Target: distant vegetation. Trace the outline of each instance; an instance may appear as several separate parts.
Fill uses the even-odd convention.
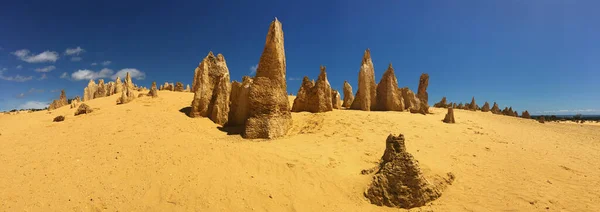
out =
[[[543,116],[547,122],[552,121],[571,121],[579,123],[579,122],[583,123],[586,121],[600,121],[600,115],[587,115],[578,114],[574,115],[558,115],[560,116],[554,115],[543,115]],[[534,116],[533,114],[531,117],[534,119],[538,119],[541,115]]]

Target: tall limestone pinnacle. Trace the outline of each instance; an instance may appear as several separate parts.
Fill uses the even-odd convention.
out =
[[[375,75],[374,68],[369,49],[366,49],[363,57],[362,62],[359,73],[358,82],[358,90],[356,94],[355,98],[350,108],[354,109],[367,111],[374,110],[376,106],[376,90]]]
[[[129,72],[126,73],[125,84],[124,82],[125,86],[126,87],[127,87],[131,89],[135,88],[134,84],[133,83]]]
[[[276,18],[271,23],[266,39],[265,46],[259,62],[254,80],[249,92],[249,117],[245,124],[245,128],[242,134],[243,138],[275,138],[285,136],[288,132],[292,124],[289,101],[287,95],[286,72],[286,62],[284,46],[284,36],[281,23]]]
[[[398,83],[391,63],[390,63],[387,70],[383,75],[378,85],[376,90],[377,94],[376,98],[377,100],[377,110],[386,111],[403,111],[404,107],[402,95],[401,91],[398,87]]]
[[[207,117],[217,124],[223,125],[227,123],[228,119],[231,87],[229,71],[224,56],[219,53],[215,58],[214,53],[210,52],[203,60],[195,71],[195,77],[193,83],[196,88],[194,97],[190,114],[191,117]],[[181,82],[179,87],[184,87]]]

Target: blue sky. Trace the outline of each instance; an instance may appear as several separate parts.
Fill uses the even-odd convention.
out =
[[[400,85],[416,90],[420,73],[430,74],[429,97],[432,104],[445,96],[451,101],[469,102],[473,95],[479,104],[496,101],[501,107],[511,106],[519,111],[527,109],[533,114],[600,114],[600,24],[599,1],[518,0],[508,1],[357,1],[164,1],[159,3],[144,1],[6,1],[0,9],[0,111],[48,103],[59,96],[58,90],[65,89],[69,98],[82,94],[89,78],[103,77],[106,81],[122,70],[137,71],[135,83],[148,87],[153,80],[159,83],[180,81],[190,85],[195,67],[210,50],[225,56],[233,80],[240,80],[258,63],[270,22],[276,17],[283,23],[287,61],[288,92],[296,93],[304,75],[317,79],[320,64],[327,66],[329,80],[333,88],[341,90],[344,80],[349,80],[356,92],[358,72],[364,50],[370,47],[378,81],[389,63],[393,63]]]

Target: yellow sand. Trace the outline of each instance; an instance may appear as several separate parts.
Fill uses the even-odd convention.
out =
[[[372,112],[341,110],[319,114],[293,113],[293,128],[287,138],[273,140],[246,140],[237,135],[228,135],[206,118],[189,118],[180,110],[190,105],[194,94],[161,91],[158,98],[139,98],[125,105],[114,105],[117,95],[85,102],[97,110],[87,115],[73,116],[74,110],[67,106],[51,112],[44,111],[0,116],[0,211],[250,211],[398,211],[392,208],[371,205],[363,194],[371,180],[371,175],[360,175],[361,170],[375,167],[384,150],[386,137],[391,133],[403,133],[407,140],[408,151],[414,155],[425,172],[431,174],[455,173],[456,180],[443,194],[441,198],[420,209],[428,211],[549,211],[600,211],[600,126],[557,123],[540,124],[535,121],[480,112],[455,110],[457,124],[442,123],[445,110],[432,108],[433,115],[426,116],[401,112]],[[59,123],[51,122],[56,115],[66,115],[66,121]]]

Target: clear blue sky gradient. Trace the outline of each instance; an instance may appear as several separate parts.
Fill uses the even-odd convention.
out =
[[[484,101],[498,102],[501,107],[510,106],[519,111],[527,109],[532,113],[565,114],[600,114],[600,1],[529,0],[489,1],[470,0],[458,1],[257,1],[165,1],[158,3],[147,1],[5,1],[0,8],[0,68],[4,78],[17,75],[34,77],[31,81],[19,82],[0,79],[0,110],[10,110],[32,101],[49,102],[60,94],[51,90],[65,89],[69,98],[82,94],[87,80],[60,79],[61,74],[87,69],[98,72],[103,66],[91,66],[92,62],[113,61],[106,67],[116,71],[126,68],[134,68],[146,73],[146,79],[133,81],[147,87],[155,80],[159,83],[180,81],[186,84],[191,84],[195,67],[210,50],[225,56],[233,80],[241,80],[242,75],[250,75],[250,67],[258,63],[270,22],[276,17],[283,23],[287,61],[288,92],[296,93],[304,76],[317,78],[320,64],[327,66],[329,81],[332,87],[341,91],[344,80],[349,80],[356,92],[359,67],[365,49],[370,47],[378,81],[390,62],[394,65],[400,86],[416,90],[420,73],[430,74],[429,95],[431,104],[446,96],[450,102],[468,102],[473,95],[481,106]],[[20,49],[27,49],[36,54],[47,50],[59,52],[61,57],[56,62],[30,63],[20,60],[11,53]],[[64,53],[66,48],[83,47],[82,61],[74,62]],[[41,73],[33,71],[53,64],[57,69],[47,73],[47,78],[40,80]],[[29,92],[33,88],[45,91]]]

